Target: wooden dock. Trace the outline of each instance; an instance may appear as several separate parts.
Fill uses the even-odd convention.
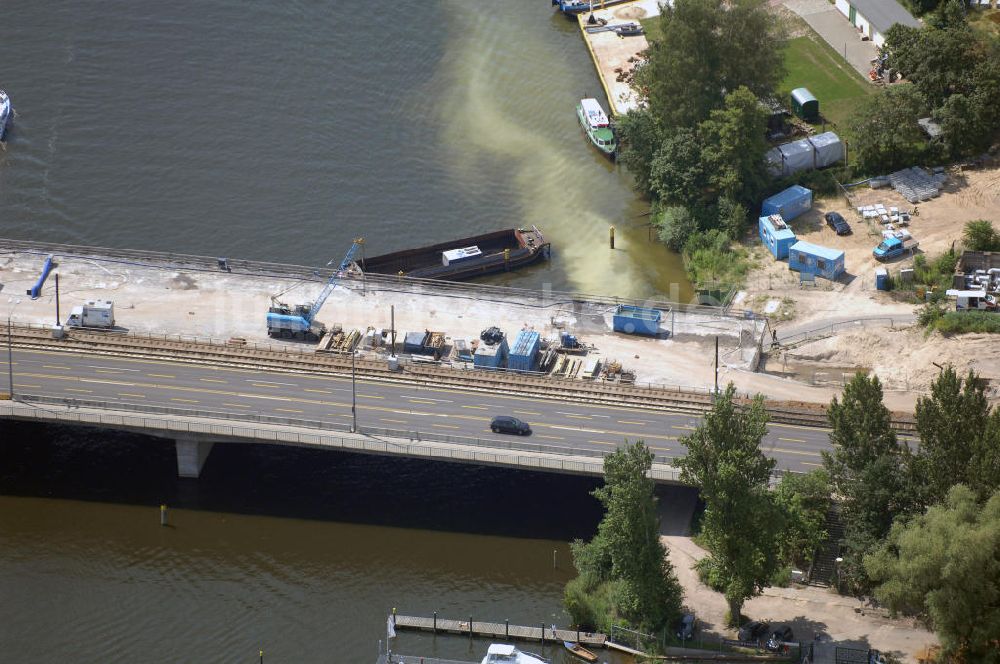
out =
[[[480,664],[477,662],[473,662],[454,660],[450,660],[426,657],[405,655],[398,655],[394,653],[390,655],[383,654],[379,658],[377,664]]]
[[[607,636],[603,634],[561,629],[552,630],[551,626],[540,623],[536,626],[511,625],[508,621],[497,623],[468,619],[463,621],[433,617],[421,617],[397,615],[394,617],[396,630],[410,630],[465,635],[501,640],[548,642],[576,641],[586,646],[606,647]]]

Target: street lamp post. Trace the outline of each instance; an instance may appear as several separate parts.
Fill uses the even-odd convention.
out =
[[[7,323],[7,339],[8,361],[8,368],[9,390],[11,400],[15,399],[13,372],[12,347],[12,315],[15,308],[22,301],[16,298],[13,305],[8,312]]]
[[[351,373],[352,381],[352,405],[351,409],[352,413],[352,424],[351,433],[357,433],[356,400],[356,379],[355,358],[355,354],[352,350],[352,375]]]

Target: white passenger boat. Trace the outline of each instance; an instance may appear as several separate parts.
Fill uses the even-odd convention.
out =
[[[481,664],[549,664],[548,660],[546,660],[537,655],[520,651],[512,645],[500,644],[491,644],[486,655]]]
[[[0,90],[0,141],[2,141],[13,115],[13,111],[9,97],[3,90]]]

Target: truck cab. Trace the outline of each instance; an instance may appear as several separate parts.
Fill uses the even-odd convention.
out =
[[[883,240],[878,246],[873,249],[873,255],[877,260],[882,261],[890,260],[916,248],[918,243],[894,237],[890,237]]]

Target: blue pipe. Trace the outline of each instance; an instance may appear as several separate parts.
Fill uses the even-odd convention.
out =
[[[50,253],[47,257],[43,266],[41,275],[33,287],[25,292],[30,296],[32,300],[38,299],[40,295],[42,287],[51,271],[53,267],[53,257]]]

